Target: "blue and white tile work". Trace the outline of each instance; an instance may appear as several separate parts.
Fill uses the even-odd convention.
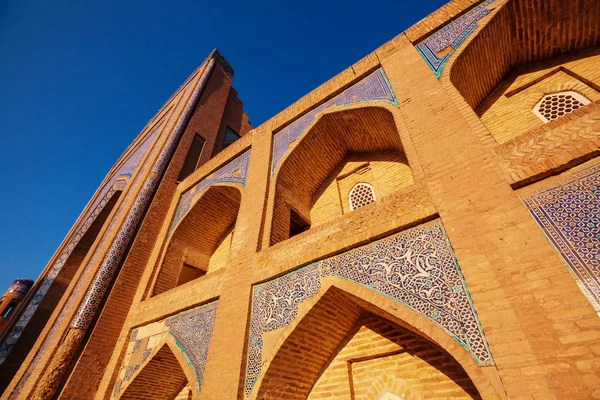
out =
[[[212,336],[218,303],[218,300],[209,303],[156,322],[137,328],[132,331],[123,362],[111,396],[115,398],[122,394],[131,382],[137,372],[142,369],[151,356],[160,350],[170,336],[184,356],[195,375],[197,392],[200,393],[202,385],[208,352]]]
[[[318,114],[330,107],[339,106],[344,106],[364,102],[384,101],[392,104],[398,107],[398,103],[391,87],[382,69],[378,69],[339,94],[333,98],[313,109],[275,134],[274,136],[273,151],[271,170],[271,176],[273,175],[280,161],[287,151],[291,143],[296,140],[304,134],[310,124],[313,123]]]
[[[122,258],[140,222],[146,208],[175,149],[184,130],[187,121],[210,75],[215,63],[212,59],[207,70],[195,86],[191,80],[185,88],[181,99],[185,98],[187,91],[193,91],[186,102],[181,100],[170,118],[178,118],[166,142],[151,169],[151,173],[146,179],[133,204],[130,208],[125,219],[109,249],[105,252],[105,256],[72,322],[70,327],[85,330],[89,327],[96,312],[116,272]],[[177,112],[180,107],[184,107],[181,113]],[[98,251],[103,250],[99,246]]]
[[[13,391],[9,399],[16,399],[25,384],[33,372],[35,367],[39,362],[50,344],[63,320],[71,310],[77,296],[83,287],[96,261],[110,236],[114,230],[116,223],[120,216],[124,211],[129,199],[137,192],[142,181],[139,179],[135,179],[130,189],[127,193],[127,197],[125,201],[121,202],[121,205],[113,217],[93,255],[85,266],[83,271],[75,287],[62,308],[61,312],[55,321],[43,344],[38,351],[34,359],[30,364],[27,370]],[[159,147],[155,146],[152,151],[146,162],[142,164],[140,175],[143,175],[149,168],[149,160],[153,159]],[[123,187],[127,184],[127,181],[121,180],[117,180],[114,186]]]
[[[100,191],[100,193],[88,212],[58,258],[51,267],[49,273],[44,277],[36,292],[10,334],[0,346],[0,364],[2,364],[19,338],[56,278],[70,255],[96,218],[117,191],[124,191],[128,180],[136,169],[151,143],[163,125],[163,121],[159,120],[150,132],[136,147]]]
[[[165,125],[164,131],[169,131],[167,140],[162,149],[157,146],[153,147],[150,154],[142,165],[141,170],[127,192],[127,196],[114,216],[95,252],[85,267],[78,281],[43,344],[20,381],[11,394],[10,399],[17,398],[22,388],[33,372],[57,331],[61,323],[75,304],[75,300],[98,258],[104,256],[101,264],[91,284],[70,325],[71,327],[84,330],[88,328],[108,288],[111,281],[140,221],[144,211],[175,149],[184,130],[185,124],[205,85],[215,64],[215,60],[209,57],[207,66],[197,84],[193,85],[194,79],[189,79],[183,87],[182,99],[187,97],[186,93],[193,90],[187,101],[179,101]],[[116,223],[123,212],[128,212],[120,228],[107,251],[104,247],[116,227]],[[135,201],[129,209],[124,209],[135,196]],[[152,172],[143,181],[140,177],[145,176],[148,172]],[[196,70],[192,76],[196,76],[201,67]],[[176,124],[172,124],[176,117]]]
[[[562,179],[554,187],[546,188],[521,197],[532,215],[560,256],[581,289],[596,311],[600,316],[600,163],[574,173],[567,179]]]
[[[455,20],[420,42],[416,46],[417,50],[438,79],[439,78],[447,61],[452,54],[477,27],[477,21],[489,14],[488,6],[496,0],[486,0]],[[439,54],[450,47],[449,51],[440,56]]]
[[[245,387],[246,396],[250,395],[262,369],[263,334],[290,325],[297,317],[299,304],[314,297],[320,291],[323,278],[336,277],[353,282],[383,295],[419,313],[441,328],[467,350],[479,365],[489,365],[494,363],[463,277],[440,221],[435,220],[330,258],[306,266],[282,276],[255,286],[253,291],[250,332]]]
[[[232,183],[244,186],[246,181],[250,157],[251,149],[247,151],[202,180],[182,195],[178,203],[174,218],[169,231],[169,236],[173,232],[178,224],[201,197],[204,192],[212,185],[220,183]]]

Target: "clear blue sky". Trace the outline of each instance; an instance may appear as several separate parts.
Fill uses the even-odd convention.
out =
[[[234,85],[254,126],[264,121],[444,4],[444,0],[401,1],[264,1],[128,1],[0,0],[0,173],[2,193],[0,197],[0,292],[4,291],[14,278],[37,277],[113,163],[163,103],[214,47],[218,48],[235,69]]]

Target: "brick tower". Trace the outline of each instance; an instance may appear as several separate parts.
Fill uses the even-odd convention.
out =
[[[20,308],[4,329],[0,350],[0,383],[4,389],[22,364],[29,366],[20,377],[18,390],[37,376],[37,370],[44,362],[52,373],[45,373],[49,382],[42,396],[51,396],[58,388],[71,399],[70,391],[98,385],[108,361],[106,349],[114,346],[126,317],[146,262],[158,233],[158,228],[164,221],[177,185],[237,139],[244,136],[251,128],[236,92],[231,86],[233,70],[216,49],[164,105],[117,161],[29,293],[23,300],[28,306]]]
[[[25,278],[21,278],[14,281],[0,299],[0,334],[2,334],[5,328],[17,313],[17,308],[29,291],[34,283],[31,279]]]
[[[3,399],[66,399],[127,400],[156,399],[246,400],[271,399],[317,400],[480,399],[588,399],[600,397],[600,6],[598,0],[453,0],[255,128],[251,128],[231,85],[232,69],[218,53],[212,53],[156,115],[118,161],[5,328],[0,349],[0,379],[5,388]]]

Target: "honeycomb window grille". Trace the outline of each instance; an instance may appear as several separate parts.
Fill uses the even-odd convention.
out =
[[[579,108],[590,103],[590,100],[578,93],[573,91],[564,91],[557,93],[544,95],[540,101],[535,106],[533,110],[534,114],[546,123],[573,112]]]
[[[370,184],[364,183],[357,183],[350,191],[348,196],[349,200],[349,208],[351,211],[357,209],[373,202],[376,200],[375,193],[373,188]]]

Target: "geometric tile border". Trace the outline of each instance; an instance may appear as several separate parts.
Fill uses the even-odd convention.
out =
[[[152,354],[164,344],[168,335],[173,339],[194,372],[196,377],[197,392],[200,393],[202,385],[205,367],[216,315],[218,300],[209,303],[156,322],[134,329],[131,334],[125,357],[112,393],[113,399],[124,391],[137,371],[141,369]]]
[[[85,330],[89,327],[102,300],[111,283],[118,266],[130,243],[151,198],[169,161],[177,146],[179,140],[184,130],[187,120],[203,89],[214,66],[215,62],[211,59],[204,74],[193,89],[190,81],[184,91],[193,90],[187,102],[180,101],[177,107],[185,105],[162,150],[154,162],[149,175],[138,193],[110,247],[106,252],[103,260],[72,322],[70,327]],[[172,115],[177,116],[177,109]],[[98,246],[98,251],[103,250]]]
[[[85,267],[77,284],[68,299],[43,344],[28,369],[11,395],[11,399],[16,398],[50,343],[60,324],[73,305],[75,299],[97,258],[102,254],[104,258],[90,286],[71,323],[70,327],[86,330],[89,326],[108,288],[111,281],[140,221],[144,211],[171,157],[184,130],[185,124],[207,81],[216,61],[209,56],[208,63],[202,76],[194,88],[187,102],[180,101],[165,126],[169,126],[173,117],[180,115],[176,123],[168,134],[168,138],[160,153],[151,167],[149,175],[144,182],[137,178],[128,191],[127,196],[114,216],[95,252]],[[111,235],[120,214],[125,211],[125,206],[129,203],[130,197],[137,194],[134,203],[128,210],[124,221],[112,242],[109,249],[105,250],[104,244]],[[152,149],[152,154],[147,158],[138,177],[145,176],[150,166],[149,162],[155,158],[158,145]],[[193,79],[189,79],[182,89],[184,98],[186,92],[192,88]]]
[[[540,190],[528,195],[523,195],[522,199],[532,215],[560,256],[582,291],[597,312],[600,313],[600,163],[577,172],[569,178],[553,187]]]
[[[420,42],[416,46],[417,50],[438,79],[442,72],[444,65],[452,54],[460,45],[477,27],[477,21],[489,13],[487,6],[496,0],[487,0],[463,15]],[[440,57],[438,54],[448,48],[450,49],[446,54]]]
[[[253,292],[245,387],[245,393],[249,397],[260,374],[263,363],[262,354],[263,334],[290,325],[298,315],[298,305],[316,295],[321,287],[321,279],[328,277],[337,277],[357,283],[369,289],[382,294],[419,313],[440,327],[466,349],[480,366],[493,364],[493,360],[464,280],[440,220],[435,220],[330,258],[314,263],[264,283],[254,286]]]
[[[287,151],[290,144],[301,136],[319,113],[332,106],[342,106],[364,102],[385,101],[397,106],[399,106],[392,89],[382,69],[380,68],[351,86],[336,96],[308,112],[278,132],[274,135],[272,164],[271,167],[271,176],[272,176],[279,162]]]
[[[200,198],[203,193],[212,185],[218,183],[235,183],[244,186],[246,181],[247,174],[250,158],[251,149],[247,151],[199,182],[194,186],[181,195],[169,232],[169,236],[173,232],[177,225]]]

